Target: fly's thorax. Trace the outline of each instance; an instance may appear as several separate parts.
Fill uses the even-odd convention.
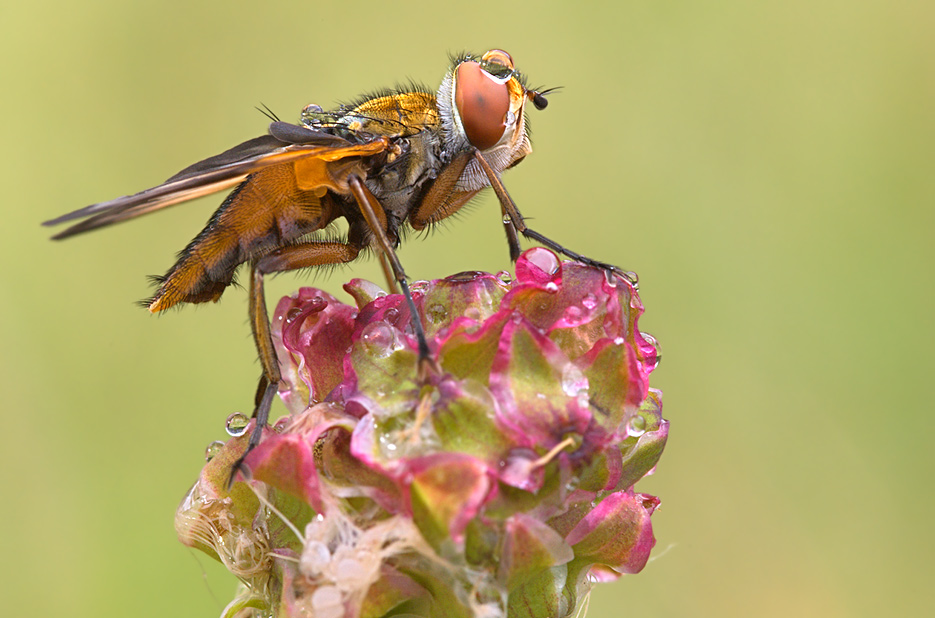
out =
[[[526,129],[524,112],[527,92],[512,65],[512,59],[505,52],[494,50],[486,53],[480,60],[469,57],[461,59],[448,73],[440,86],[437,97],[443,137],[443,157],[449,159],[466,150],[480,150],[487,162],[500,173],[523,158],[532,151]],[[489,181],[478,163],[473,160],[466,167],[455,188],[459,191],[475,191],[489,185]]]
[[[326,113],[318,105],[310,105],[303,111],[302,122],[318,130],[326,130],[351,141],[368,142],[376,136],[388,138],[391,146],[385,153],[367,160],[367,167],[364,180],[369,190],[379,199],[384,210],[395,216],[397,220],[404,220],[426,181],[435,178],[441,168],[440,120],[435,94],[415,89],[410,90],[376,94],[364,98],[354,105]]]
[[[411,137],[424,131],[436,129],[440,123],[435,97],[432,93],[414,91],[416,92],[401,92],[371,97],[344,113],[337,123],[350,132],[391,137]]]
[[[392,148],[378,169],[371,170],[365,182],[370,190],[381,202],[386,211],[395,215],[399,221],[404,220],[422,192],[425,183],[437,177],[444,163],[441,157],[441,143],[440,132],[437,126],[411,135],[407,137],[397,137],[392,140]]]

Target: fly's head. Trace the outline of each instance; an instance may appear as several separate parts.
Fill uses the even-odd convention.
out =
[[[437,99],[444,133],[444,147],[450,157],[467,150],[477,149],[498,173],[517,163],[532,151],[526,128],[524,113],[526,101],[531,101],[537,109],[544,109],[547,104],[544,94],[527,88],[520,73],[516,70],[509,54],[501,50],[490,50],[480,57],[464,56],[457,58],[440,86]],[[476,162],[472,162],[465,170],[459,182],[459,189],[476,190],[489,184]]]

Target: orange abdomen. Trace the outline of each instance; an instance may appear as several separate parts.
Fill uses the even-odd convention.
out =
[[[326,189],[302,190],[297,187],[293,162],[262,169],[252,174],[230,194],[205,227],[179,255],[177,261],[164,277],[156,278],[160,285],[155,295],[147,304],[150,311],[155,313],[169,308],[181,302],[197,303],[218,300],[227,286],[231,284],[237,267],[243,263],[270,252],[328,224],[333,217]]]

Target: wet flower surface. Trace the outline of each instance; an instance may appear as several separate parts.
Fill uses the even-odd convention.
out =
[[[634,484],[654,469],[666,442],[669,424],[661,416],[661,393],[648,387],[648,378],[659,360],[654,340],[637,330],[643,305],[629,281],[574,262],[560,262],[552,252],[537,247],[522,254],[514,276],[473,272],[411,285],[435,366],[420,365],[409,310],[402,295],[388,295],[372,283],[355,279],[344,287],[356,303],[348,306],[324,292],[306,287],[279,302],[272,323],[283,376],[279,393],[292,414],[277,421],[246,461],[253,478],[225,489],[230,467],[247,446],[241,421],[224,447],[218,446],[177,513],[179,539],[221,560],[244,584],[223,615],[346,617],[418,616],[547,617],[583,615],[591,584],[642,570],[655,543],[650,519],[659,499],[635,491]]]

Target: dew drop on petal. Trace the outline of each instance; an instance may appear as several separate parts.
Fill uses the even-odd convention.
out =
[[[468,283],[476,280],[485,274],[479,271],[465,271],[448,276],[444,279],[447,281],[461,283]]]
[[[564,393],[569,396],[576,397],[583,390],[587,390],[588,386],[588,382],[581,370],[574,364],[568,362],[563,369],[561,382]]]
[[[298,307],[293,307],[286,312],[285,320],[287,324],[293,323],[302,313],[302,309]]]
[[[505,270],[500,270],[496,275],[497,279],[503,284],[507,286],[512,285],[513,280],[510,272]]]
[[[397,349],[397,343],[394,329],[383,321],[369,323],[363,330],[361,336],[361,340],[368,351],[375,356],[379,358],[387,357]]]
[[[644,417],[638,414],[630,418],[627,423],[627,433],[631,436],[637,437],[643,435],[646,430],[646,421]]]
[[[226,420],[225,427],[227,433],[233,437],[238,437],[245,434],[251,420],[246,415],[236,412],[229,415]]]
[[[558,291],[558,285],[553,281],[549,281],[545,286],[545,290],[548,292],[553,293]]]
[[[426,309],[426,314],[430,322],[437,324],[443,322],[446,318],[448,314],[448,311],[445,306],[440,303],[431,303]]]
[[[582,309],[576,306],[572,305],[566,308],[564,312],[564,319],[568,322],[573,323],[577,323],[581,319],[582,315]]]
[[[582,298],[581,302],[583,307],[588,310],[593,310],[597,305],[597,299],[593,293],[588,293]]]
[[[205,453],[205,458],[206,462],[210,462],[214,457],[218,455],[225,444],[223,441],[214,441],[209,444],[206,448]]]
[[[557,257],[553,252],[543,248],[537,247],[526,252],[524,256],[529,263],[537,268],[544,273],[551,276],[557,274],[560,268],[560,263]]]
[[[640,332],[639,334],[647,345],[652,348],[653,353],[649,359],[651,365],[651,369],[655,369],[658,365],[662,357],[661,348],[659,343],[654,336],[644,332]]]
[[[389,307],[384,313],[384,320],[390,323],[395,325],[399,319],[400,313],[398,309],[394,307]]]

